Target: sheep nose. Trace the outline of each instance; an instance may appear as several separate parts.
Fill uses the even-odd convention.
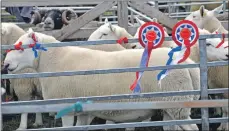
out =
[[[7,64],[4,64],[2,69],[1,72],[3,74],[7,74],[8,71],[7,70],[10,64],[6,63]]]
[[[228,53],[227,55],[226,53],[226,57],[229,57]]]
[[[4,63],[3,68],[3,70],[7,70],[10,64],[8,63]]]
[[[45,20],[44,24],[48,24],[47,25],[51,23],[46,21]]]
[[[133,48],[131,49],[134,49],[138,46],[135,45],[131,47]]]

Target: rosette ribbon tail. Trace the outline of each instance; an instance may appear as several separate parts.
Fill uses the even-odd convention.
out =
[[[182,63],[183,62],[189,57],[191,49],[190,48],[190,41],[188,40],[184,40],[184,44],[186,48],[183,58],[178,61],[178,63]]]
[[[143,67],[148,67],[149,60],[152,50],[152,44],[148,44],[149,46],[150,47],[146,46],[146,48],[144,50],[141,60],[140,65],[141,69]],[[130,91],[131,90],[135,93],[139,93],[141,92],[140,81],[144,71],[140,71],[142,72],[136,72],[136,78],[134,82],[130,87]]]
[[[174,53],[177,52],[181,51],[182,47],[183,46],[176,46],[178,47],[174,48],[168,53],[169,57],[168,62],[167,60],[166,67],[168,65],[172,65]],[[167,75],[169,70],[167,69],[162,70],[157,76],[157,79],[159,82],[160,85],[162,79],[164,79],[166,75]]]

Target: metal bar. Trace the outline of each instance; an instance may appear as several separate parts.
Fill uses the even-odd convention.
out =
[[[54,72],[48,72],[36,73],[32,73],[14,74],[4,74],[2,75],[2,79],[7,79],[24,78],[30,78],[47,77],[53,77],[66,76],[83,75],[101,74],[119,73],[128,72],[146,71],[162,70],[165,69],[174,69],[191,68],[195,68],[199,67],[199,64],[184,64],[180,65],[176,65],[160,66],[145,67],[143,68],[135,67],[126,68],[108,69],[100,69],[94,70],[76,71],[72,71]]]
[[[89,11],[85,13],[81,16],[76,19],[71,21],[71,23],[66,26],[65,26],[53,34],[53,36],[57,39],[61,41],[65,39],[74,33],[78,31],[77,30],[84,26],[84,25],[88,23],[103,13],[111,8],[118,3],[115,2],[117,1],[105,1],[100,4],[99,4]]]
[[[149,21],[151,21],[153,20],[149,17],[137,11],[130,7],[128,7],[129,10],[134,13],[144,18]]]
[[[125,28],[127,31],[128,25],[128,8],[127,10],[128,5],[127,2],[121,1],[120,1],[116,4],[118,4],[118,9],[117,10],[118,16],[117,14],[118,18],[118,25],[121,27]]]
[[[5,106],[9,106],[28,105],[42,105],[53,104],[70,103],[74,103],[77,101],[99,101],[110,100],[129,99],[145,98],[160,97],[180,96],[191,95],[198,95],[200,94],[200,90],[191,90],[187,91],[179,91],[161,92],[155,92],[136,94],[123,94],[104,96],[93,96],[87,97],[69,98],[58,99],[40,100],[27,101],[13,102],[3,102],[2,105]],[[211,94],[221,94],[228,91],[228,88],[223,88],[221,89],[208,89],[210,95]]]
[[[140,127],[160,126],[178,125],[193,124],[201,124],[201,120],[199,119],[193,119],[191,120],[179,120],[163,121],[147,122],[143,122],[125,123],[116,124],[96,125],[90,125],[82,126],[66,127],[48,128],[32,129],[28,129],[24,131],[45,131],[62,130],[75,130],[79,131],[86,130],[91,130],[106,129],[123,128]],[[210,118],[210,123],[224,123],[228,122],[228,118]]]
[[[0,121],[1,123],[0,123],[0,130],[3,130],[2,110],[1,109],[2,108],[2,105],[0,104]],[[1,95],[1,97],[0,97],[0,103],[2,103],[2,95]],[[0,58],[2,62],[2,55],[0,55]],[[0,90],[0,94],[2,94],[2,89]],[[2,5],[0,1],[0,8]],[[3,86],[0,84],[1,85],[1,89]],[[1,19],[0,19],[0,22],[1,22]],[[1,47],[0,48],[1,48]],[[1,76],[0,76],[1,77]],[[2,79],[2,78],[1,78]],[[1,83],[2,83],[2,82]]]
[[[117,44],[117,40],[98,40],[94,41],[79,41],[63,42],[53,43],[45,44],[41,45],[44,47],[55,47],[72,46],[81,46],[92,45],[109,44]],[[222,38],[222,34],[213,34],[209,35],[201,35],[200,34],[199,39],[203,39],[218,38]],[[14,45],[2,45],[2,50],[10,49],[14,49]],[[136,38],[132,39],[129,39],[128,42],[130,43],[134,43],[138,42],[138,39]],[[171,41],[172,39],[172,37],[165,37],[165,41]],[[27,45],[22,45],[22,46],[24,49],[29,48]],[[225,38],[228,38],[229,35],[227,34],[226,33]]]
[[[84,3],[91,4],[97,4],[101,2],[108,1],[114,1],[112,0],[95,0],[97,1],[93,0],[64,0],[66,1],[59,0],[55,0],[55,2],[44,0],[35,0],[37,1],[31,0],[2,0],[1,3],[2,1],[2,6],[6,7],[23,6],[44,6],[49,5],[47,6],[55,5],[53,6],[60,5],[75,5]],[[188,2],[195,1],[197,0],[160,0],[160,2]],[[129,0],[115,0],[118,1],[127,1],[125,2],[131,1]],[[141,2],[146,2],[150,0],[148,0],[141,0]],[[204,1],[209,2],[209,0],[201,0]],[[137,1],[139,0],[130,0],[132,1]],[[214,0],[210,0],[212,1]]]
[[[155,101],[151,102],[147,101],[131,102],[132,101],[125,102],[99,103],[99,102],[87,104],[82,104],[82,108],[83,110],[82,112],[106,111],[129,110],[139,110],[160,109],[181,108],[201,108],[206,107],[204,108],[219,107],[228,107],[228,102],[227,98],[222,100],[207,100],[187,101]],[[56,104],[42,105],[35,104],[37,105],[27,105],[7,106],[2,106],[2,113],[5,114],[9,114],[28,113],[32,113],[53,112],[57,112],[67,107],[71,106],[76,103],[64,103],[60,104]],[[74,112],[74,110],[71,112],[69,112],[70,114]]]
[[[145,71],[150,71],[168,69],[175,69],[190,68],[194,68],[199,67],[199,64],[183,64],[181,65],[177,65],[159,66],[154,66],[142,68],[136,67],[121,68],[111,69],[104,69],[92,70],[88,70],[82,71],[84,70],[78,71],[73,71],[55,72],[51,72],[33,73],[13,74],[3,74],[1,79],[7,79],[24,78],[30,78],[47,77],[51,77],[66,76],[83,75],[101,74],[118,73],[128,72]],[[211,66],[227,66],[228,64],[228,62],[226,61],[222,62],[212,62],[208,64]]]
[[[208,98],[208,92],[207,88],[208,90],[207,84],[208,86],[207,77],[207,70],[208,72],[207,62],[206,45],[206,39],[200,39],[199,41],[200,57],[200,76],[201,92],[201,100],[207,100]],[[208,108],[201,108],[202,127],[202,130],[206,131],[209,130],[209,121]]]

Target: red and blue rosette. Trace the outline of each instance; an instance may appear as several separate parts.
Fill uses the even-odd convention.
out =
[[[144,47],[144,51],[141,60],[140,65],[141,69],[143,67],[148,67],[148,64],[152,50],[153,49],[157,48],[161,46],[164,40],[164,31],[162,26],[157,23],[153,22],[147,22],[141,26],[139,32],[139,38],[138,38],[141,45]],[[133,84],[131,85],[130,89],[135,93],[140,93],[141,91],[140,84],[140,80],[142,76],[143,72],[143,71],[141,72],[136,72],[136,78]]]
[[[172,38],[174,41],[178,46],[179,47],[174,48],[168,53],[169,57],[169,59],[166,64],[167,65],[173,65],[184,62],[189,56],[190,55],[191,47],[192,46],[196,43],[199,37],[198,27],[192,21],[186,20],[182,20],[175,25],[172,31]],[[169,70],[165,69],[166,70],[163,70],[158,74],[157,79],[159,81],[159,85],[161,81],[167,75]],[[175,52],[179,52],[178,56],[173,60],[173,56]]]

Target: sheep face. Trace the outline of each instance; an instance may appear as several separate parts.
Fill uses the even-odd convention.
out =
[[[189,20],[195,23],[198,27],[202,29],[204,28],[204,24],[209,22],[219,14],[223,7],[223,5],[222,5],[218,7],[213,10],[209,11],[210,10],[204,9],[206,8],[202,5],[199,10],[193,12],[188,16],[184,19]]]
[[[51,10],[47,12],[44,17],[44,29],[46,30],[61,29],[63,27],[62,16],[62,12],[59,10]]]
[[[115,33],[114,31],[116,30],[115,26],[113,25],[106,19],[104,25],[101,25],[97,30],[92,33],[88,39],[88,40],[92,40],[107,39],[118,39],[118,37]]]
[[[31,48],[30,50],[28,47],[28,49],[20,50],[13,50],[7,53],[7,54],[4,61],[4,65],[3,69],[5,69],[9,71],[10,73],[14,73],[25,68],[32,67],[35,59],[34,53]],[[22,42],[23,45],[28,45],[33,43],[35,41],[32,38],[32,34],[35,32],[28,32],[20,37],[14,45],[20,43],[18,42]]]
[[[228,41],[225,41],[220,47],[216,48],[222,40],[219,38],[216,38],[212,39],[208,39],[206,40],[207,50],[207,56],[210,61],[219,61],[217,60],[224,61],[222,60],[227,61],[228,59]]]

